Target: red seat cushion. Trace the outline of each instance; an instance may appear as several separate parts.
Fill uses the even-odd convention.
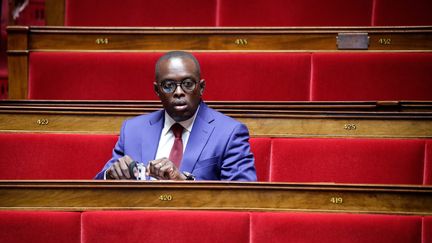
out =
[[[432,57],[432,53],[313,53],[312,60],[313,65],[311,85],[312,101],[318,101],[371,100],[432,100]]]
[[[85,242],[185,242],[233,242],[237,243],[242,242],[249,242],[249,213],[231,212],[173,211],[106,211],[104,212],[84,212],[82,216],[82,241]]]
[[[60,242],[65,243],[77,243],[81,242],[80,227],[80,218],[81,214],[78,212],[46,212],[12,211],[0,211],[0,242],[15,243],[29,242],[36,243],[40,242],[43,243],[56,243]]]
[[[306,53],[197,53],[195,57],[200,61],[202,70],[202,76],[206,81],[206,89],[203,96],[205,100],[241,100],[246,101],[250,100],[263,101],[283,100],[288,101],[309,100],[310,60],[310,55]]]
[[[0,171],[0,179],[92,179],[108,160],[110,159],[112,150],[117,140],[117,135],[89,135],[67,134],[40,134],[18,133],[0,133],[0,152],[1,156]]]
[[[7,77],[0,77],[0,99],[7,99],[8,95],[8,81]]]
[[[424,172],[425,170],[424,179],[424,184],[428,185],[432,185],[432,141],[428,141],[426,142],[425,161],[425,165]]]
[[[299,213],[252,213],[251,218],[251,242],[266,242],[270,240],[275,243],[280,242],[318,242],[323,243],[346,242],[354,243],[355,242],[381,243],[386,242],[399,243],[414,242],[421,242],[421,216],[374,215],[336,214]]]
[[[373,18],[373,25],[382,26],[407,26],[428,25],[432,25],[432,1],[428,0],[415,0],[411,1],[403,0],[375,0],[375,8]]]
[[[424,243],[428,242],[432,242],[432,216],[425,216],[427,217],[423,217],[422,238],[423,239],[422,242]]]
[[[313,139],[281,139],[272,140],[272,149],[270,167],[270,181],[297,182],[320,182],[353,183],[398,184],[423,184],[423,173],[425,140],[391,139],[327,139],[323,138]]]
[[[219,25],[222,26],[367,26],[371,25],[372,0],[353,1],[347,2],[343,0],[329,0],[325,1],[305,0],[274,0],[270,1],[264,0],[256,0],[252,1],[244,0],[220,0],[220,10]]]
[[[65,25],[74,26],[215,26],[216,16],[216,0],[184,0],[180,1],[164,0],[124,0],[120,1],[116,0],[65,0]]]
[[[269,165],[270,157],[271,143],[271,139],[269,138],[251,138],[250,140],[251,150],[254,156],[255,161],[255,165],[257,176],[257,180],[261,182],[268,182],[269,180]]]

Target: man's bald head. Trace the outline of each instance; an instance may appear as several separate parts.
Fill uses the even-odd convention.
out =
[[[160,65],[163,61],[176,58],[186,59],[190,59],[191,60],[195,63],[195,68],[196,66],[195,72],[198,78],[200,78],[200,65],[198,61],[195,57],[195,56],[190,53],[182,51],[172,51],[166,53],[157,60],[155,67],[155,75],[156,81],[159,80],[160,74]]]

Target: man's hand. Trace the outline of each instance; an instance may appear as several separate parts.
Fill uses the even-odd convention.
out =
[[[111,165],[111,167],[107,169],[106,174],[106,179],[124,180],[131,179],[131,176],[129,172],[129,166],[133,161],[133,159],[126,155],[126,156],[120,158],[115,162]]]
[[[173,162],[166,158],[163,158],[151,161],[150,161],[147,167],[147,175],[148,175],[155,178],[159,180],[186,180],[186,176],[182,174],[176,166],[175,166]]]

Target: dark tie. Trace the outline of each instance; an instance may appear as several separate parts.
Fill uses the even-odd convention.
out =
[[[175,137],[175,139],[170,153],[169,158],[176,166],[178,168],[180,167],[180,163],[182,159],[183,153],[183,147],[182,136],[183,128],[179,123],[175,123],[171,128]]]

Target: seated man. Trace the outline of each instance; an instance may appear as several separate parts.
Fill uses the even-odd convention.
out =
[[[113,151],[113,157],[97,175],[95,179],[129,179],[137,177],[138,172],[129,168],[137,163],[143,163],[147,176],[161,180],[221,180],[256,181],[256,173],[254,165],[254,157],[250,151],[249,134],[245,125],[210,108],[201,99],[205,86],[205,81],[200,76],[200,65],[194,56],[188,52],[175,51],[164,54],[156,63],[154,89],[163,104],[164,110],[157,111],[146,115],[142,115],[128,120],[123,123],[118,141]]]

